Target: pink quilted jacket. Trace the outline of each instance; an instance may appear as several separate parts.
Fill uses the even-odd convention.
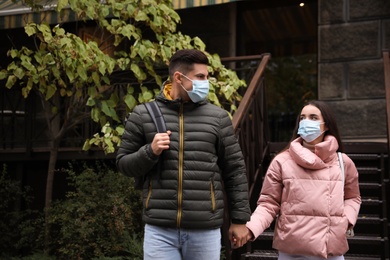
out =
[[[344,195],[343,197],[343,183],[341,170],[337,155],[338,143],[334,137],[327,135],[323,141],[315,146],[315,153],[302,146],[302,139],[298,138],[292,142],[289,149],[277,155],[271,163],[266,175],[258,201],[258,205],[247,225],[256,239],[271,223],[277,216],[277,222],[274,235],[273,248],[289,254],[318,256],[325,258],[345,254],[349,249],[346,237],[346,231],[349,225],[355,225],[360,207],[361,201],[358,183],[358,172],[353,162],[347,155],[343,154],[345,174]]]

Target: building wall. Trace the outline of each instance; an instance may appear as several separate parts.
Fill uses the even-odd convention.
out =
[[[384,76],[382,52],[385,49],[390,49],[390,0],[318,0],[318,98],[331,104],[337,119],[343,139],[352,139],[385,140],[387,126],[386,121]]]

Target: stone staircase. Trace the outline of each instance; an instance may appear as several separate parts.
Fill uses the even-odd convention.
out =
[[[380,143],[345,143],[345,151],[354,162],[358,170],[362,203],[357,223],[354,229],[355,233],[354,237],[348,238],[350,248],[345,257],[346,260],[370,260],[389,259],[389,224],[388,220],[389,210],[389,201],[385,199],[389,197],[389,160],[386,146]],[[241,260],[277,259],[277,251],[272,248],[273,231],[274,223],[255,241],[247,244],[246,248],[243,248],[240,257]]]

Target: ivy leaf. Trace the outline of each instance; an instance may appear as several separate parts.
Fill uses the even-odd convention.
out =
[[[100,114],[100,112],[98,108],[94,107],[91,110],[91,117],[93,121],[98,122],[99,122]]]
[[[129,94],[125,96],[124,101],[129,109],[132,110],[137,104],[137,102],[133,95],[129,95]]]
[[[86,104],[87,106],[91,106],[91,107],[95,105],[96,104],[95,100],[91,97],[89,97]]]
[[[47,86],[47,90],[46,94],[45,99],[48,100],[55,94],[57,89],[55,85],[54,84],[50,84]]]
[[[8,74],[6,70],[1,70],[0,73],[0,80],[2,80],[6,78]]]
[[[83,66],[82,65],[78,65],[77,67],[77,71],[78,75],[82,80],[87,81],[88,77],[87,75],[86,68]]]
[[[27,24],[25,27],[25,31],[28,36],[30,36],[36,33],[36,24],[34,23],[29,23],[31,24]]]
[[[131,67],[131,70],[139,81],[142,81],[146,79],[146,75],[140,68],[137,64],[133,63],[132,62],[130,69]]]
[[[23,69],[19,67],[20,68],[15,69],[14,74],[18,79],[22,79],[24,77],[25,73]]]
[[[91,148],[90,139],[86,139],[86,141],[85,141],[83,146],[82,149],[82,150],[87,151]]]
[[[136,11],[136,16],[133,18],[137,21],[147,21],[149,19],[146,13],[140,9],[138,9],[137,13]]]
[[[16,83],[17,79],[15,75],[10,75],[7,80],[6,85],[7,88],[10,89],[11,89],[14,84]]]

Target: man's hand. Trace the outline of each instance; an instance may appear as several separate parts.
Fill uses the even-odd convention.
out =
[[[153,140],[151,144],[151,148],[153,153],[158,156],[165,150],[169,149],[170,141],[170,137],[171,131],[168,130],[166,133],[158,133],[155,135]]]
[[[231,224],[230,228],[229,229],[229,239],[231,242],[232,248],[237,248],[241,247],[247,243],[247,241],[251,239],[252,237],[253,236],[251,231],[247,228],[245,224]]]

